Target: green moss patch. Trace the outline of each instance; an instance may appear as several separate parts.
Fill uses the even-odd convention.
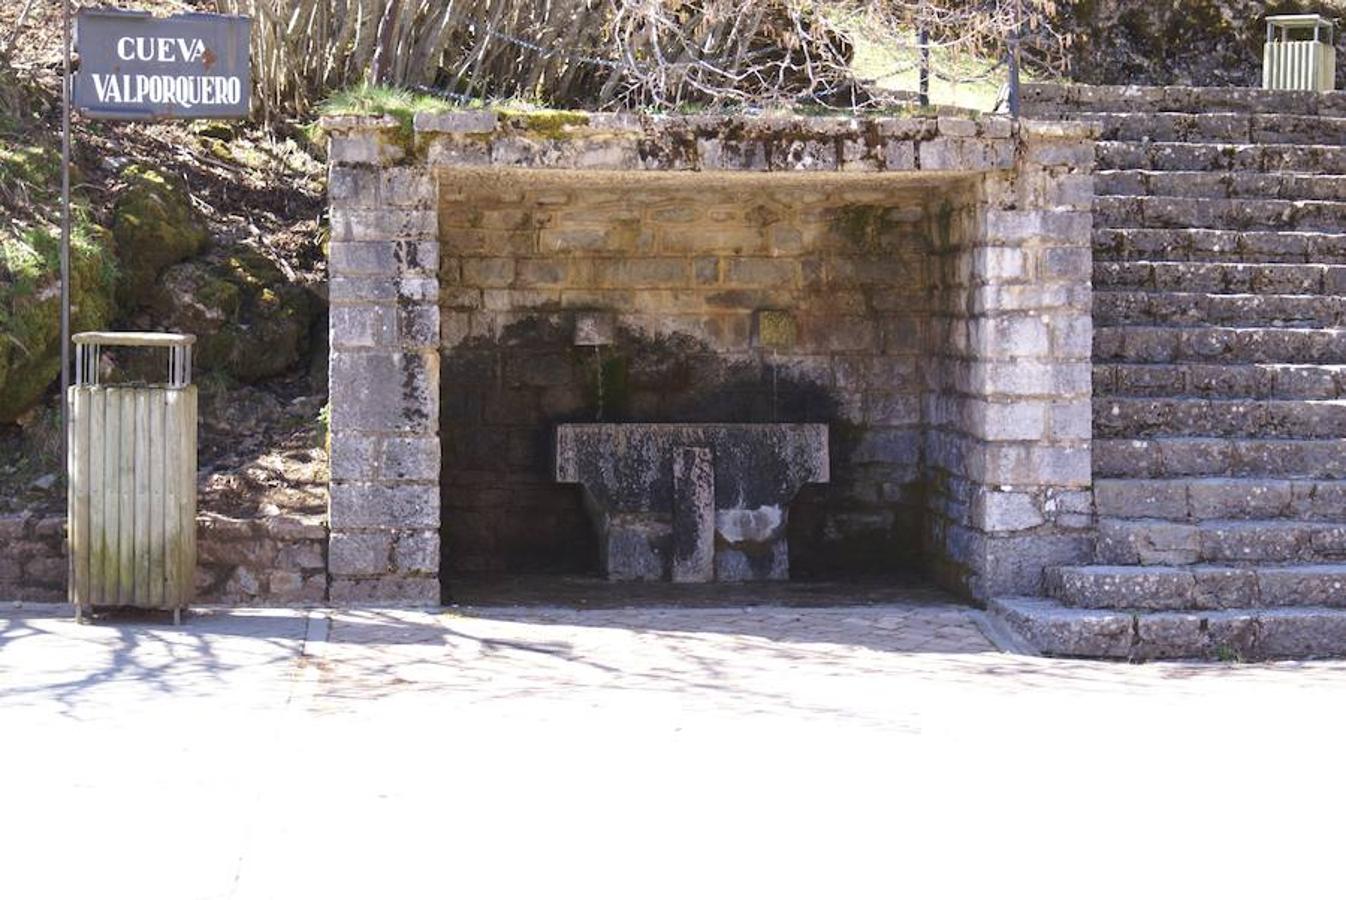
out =
[[[208,242],[208,231],[202,218],[192,206],[187,186],[178,179],[144,166],[128,166],[122,173],[124,186],[116,202],[113,221],[113,232],[122,269],[122,277],[118,285],[117,298],[122,310],[129,312],[146,303],[151,296],[157,276],[168,266],[199,254]]]
[[[317,110],[320,116],[363,115],[389,115],[398,122],[398,138],[409,150],[414,139],[414,119],[416,114],[422,112],[448,112],[457,108],[455,104],[433,95],[396,88],[366,84],[361,84],[332,94],[321,103]],[[314,136],[322,130],[316,129]]]
[[[0,237],[0,423],[11,423],[36,405],[45,390],[60,376],[60,332],[59,231],[45,227],[36,227],[18,235]],[[113,298],[117,273],[110,232],[90,222],[83,209],[76,207],[71,250],[71,311],[72,331],[104,329],[113,319],[115,307]]]

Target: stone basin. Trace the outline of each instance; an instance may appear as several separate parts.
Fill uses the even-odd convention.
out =
[[[789,578],[787,530],[789,505],[804,484],[829,482],[828,426],[824,424],[744,424],[582,423],[556,426],[556,481],[580,484],[599,535],[601,563],[608,578],[616,580],[667,580],[687,582],[778,580]]]

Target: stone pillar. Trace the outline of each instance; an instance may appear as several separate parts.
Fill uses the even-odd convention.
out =
[[[971,485],[968,519],[972,557],[967,588],[974,598],[1041,593],[1045,566],[1091,560],[1093,544],[1091,453],[1091,224],[1093,145],[1089,128],[1078,123],[1020,122],[1020,144],[1013,173],[984,178],[972,253],[970,300],[966,323],[968,373],[972,392],[961,420],[973,447],[966,473]]]
[[[391,117],[340,116],[322,121],[330,137],[330,400],[331,478],[329,567],[333,605],[420,606],[439,604],[440,507],[438,243],[435,182],[424,166],[414,165],[408,150],[412,137]]]

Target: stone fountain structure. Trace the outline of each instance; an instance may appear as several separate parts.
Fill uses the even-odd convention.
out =
[[[790,576],[787,531],[789,504],[804,484],[829,482],[828,426],[821,424],[593,424],[559,424],[556,433],[556,481],[580,484],[598,532],[602,568],[609,579],[689,582],[783,580]]]

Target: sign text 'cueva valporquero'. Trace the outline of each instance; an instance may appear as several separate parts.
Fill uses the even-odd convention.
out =
[[[76,35],[81,62],[75,85],[76,105],[89,116],[107,118],[215,118],[247,116],[251,89],[248,54],[250,20],[246,18],[193,13],[158,19],[145,13],[85,8],[79,12]]]

